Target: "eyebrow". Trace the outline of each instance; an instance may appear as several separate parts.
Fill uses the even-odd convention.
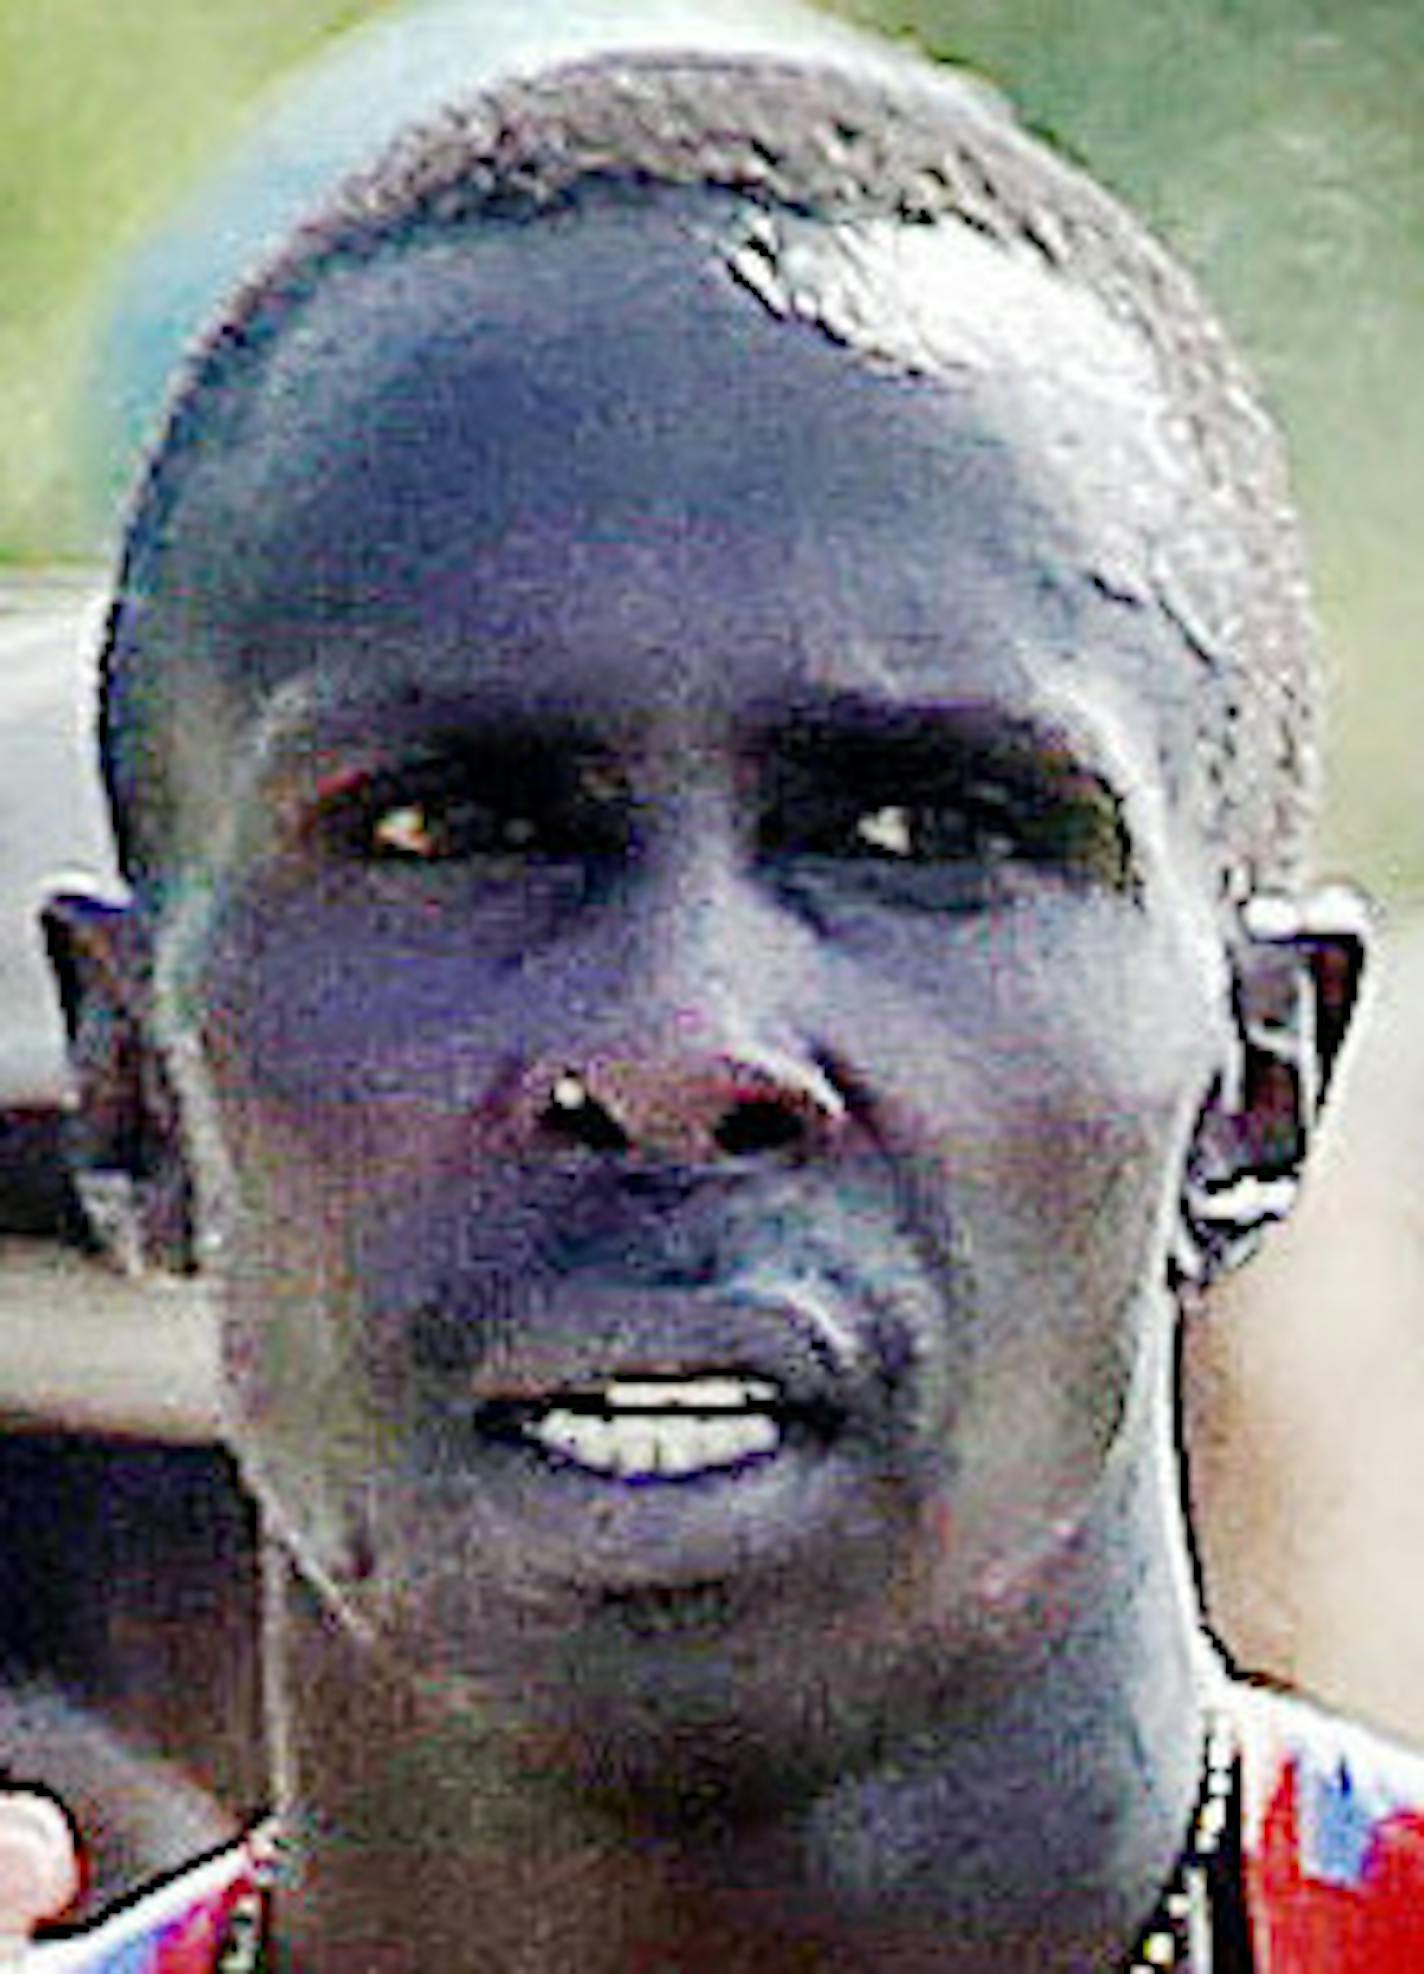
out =
[[[251,766],[258,778],[280,773],[290,764],[310,765],[329,752],[333,765],[316,777],[321,794],[333,794],[400,765],[414,753],[447,758],[500,751],[529,756],[565,752],[576,757],[608,756],[611,742],[588,722],[511,713],[507,718],[485,693],[476,701],[449,694],[425,695],[418,680],[330,705],[323,703],[323,680],[309,673],[284,681],[265,710],[252,743]]]
[[[1067,783],[1093,790],[1119,810],[1128,806],[1131,777],[1107,740],[1081,720],[1009,711],[996,702],[915,700],[894,703],[838,691],[762,716],[747,730],[744,751],[793,757],[845,753],[871,756],[879,749],[910,762],[921,756],[926,765],[960,766],[1017,783]]]

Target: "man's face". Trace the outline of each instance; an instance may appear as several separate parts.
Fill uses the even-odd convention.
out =
[[[257,685],[213,698],[191,798],[216,820],[159,946],[171,1017],[190,1032],[184,1092],[228,1169],[220,1215],[233,1436],[279,1528],[364,1625],[420,1670],[517,1713],[743,1721],[794,1746],[953,1668],[985,1666],[1140,1444],[1163,1327],[1165,1252],[1191,1125],[1228,1045],[1226,978],[1207,855],[1193,821],[1191,661],[1151,582],[1179,504],[1150,377],[1107,321],[1036,273],[997,274],[996,249],[936,235],[940,286],[912,335],[948,355],[914,374],[765,308],[708,248],[709,204],[692,239],[686,210],[590,215],[389,257],[328,282],[280,352],[240,450],[179,520],[178,568],[210,662]]]

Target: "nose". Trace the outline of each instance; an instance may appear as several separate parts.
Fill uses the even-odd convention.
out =
[[[528,1093],[530,1118],[545,1145],[702,1166],[724,1161],[807,1154],[833,1137],[845,1114],[845,1103],[836,1086],[811,1053],[748,1048],[722,1052],[675,1047],[599,1052],[584,1062],[561,1065]]]
[[[846,1116],[846,1097],[823,1053],[809,1043],[802,1011],[817,1004],[814,947],[745,870],[737,847],[732,804],[721,784],[698,784],[670,804],[640,881],[625,890],[619,912],[604,922],[583,958],[581,985],[544,1039],[558,1049],[524,1065],[521,1111],[526,1145],[592,1152],[636,1162],[704,1167],[734,1160],[806,1157],[836,1136]],[[601,982],[596,996],[585,991],[590,975]]]

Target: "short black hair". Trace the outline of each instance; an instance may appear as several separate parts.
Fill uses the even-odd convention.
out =
[[[122,867],[133,882],[151,882],[182,853],[182,802],[169,764],[183,714],[181,665],[154,627],[169,565],[173,525],[195,462],[235,445],[267,356],[327,274],[426,236],[537,220],[603,199],[640,201],[677,188],[725,193],[768,224],[794,217],[843,228],[888,220],[912,228],[965,225],[1094,296],[1149,349],[1181,442],[1216,521],[1193,575],[1208,605],[1172,608],[1198,673],[1198,736],[1220,869],[1234,890],[1291,882],[1308,846],[1316,776],[1316,635],[1278,435],[1194,283],[1131,213],[1081,171],[1029,135],[989,90],[958,72],[906,67],[905,81],[819,63],[658,53],[582,61],[484,91],[405,135],[373,167],[349,180],[238,293],[198,347],[177,385],[132,506],[103,658],[100,746]]]

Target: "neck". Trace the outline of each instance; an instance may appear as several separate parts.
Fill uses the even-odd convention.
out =
[[[1122,1965],[1176,1859],[1196,1795],[1201,1747],[1194,1625],[1161,1413],[1156,1404],[1103,1489],[1093,1519],[1043,1598],[1053,1617],[1008,1656],[986,1699],[896,1747],[891,1757],[746,1824],[703,1816],[693,1832],[671,1833],[557,1787],[558,1754],[500,1731],[499,1718],[449,1714],[343,1634],[284,1563],[271,1565],[281,1814],[297,1845],[298,1889],[278,1900],[281,1962],[311,1974],[455,1968],[619,1974],[642,1964],[701,1970],[895,1967],[907,1974],[1055,1974]]]

